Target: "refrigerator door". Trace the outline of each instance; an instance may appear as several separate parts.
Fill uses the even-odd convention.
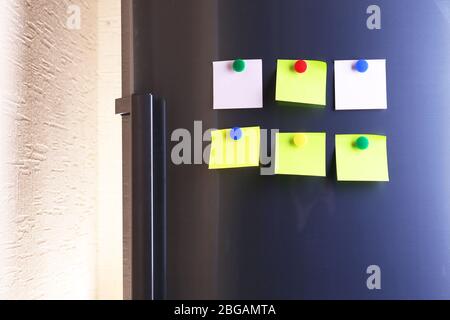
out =
[[[131,33],[131,93],[151,93],[166,99],[168,154],[167,173],[166,286],[165,297],[172,299],[274,299],[351,298],[364,299],[417,298],[450,299],[450,155],[449,142],[450,22],[448,1],[378,0],[381,29],[369,29],[367,21],[372,15],[367,1],[303,0],[200,0],[196,1],[134,0],[132,4]],[[263,176],[257,167],[210,172],[202,160],[202,151],[210,142],[202,140],[204,131],[211,128],[256,126],[269,130],[327,132],[327,177]],[[334,111],[333,60],[358,59],[387,59],[388,110]],[[334,135],[341,133],[376,133],[388,136],[390,183],[341,183],[336,180]],[[263,59],[264,109],[214,110],[212,106],[212,61],[236,59]],[[276,59],[311,59],[328,62],[327,105],[325,109],[281,105],[274,100]],[[191,164],[175,165],[170,153],[187,130],[191,133],[192,153],[184,156]],[[378,267],[381,274],[381,289],[369,289],[367,280]]]

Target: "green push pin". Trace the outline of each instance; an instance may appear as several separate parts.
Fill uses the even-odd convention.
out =
[[[358,149],[362,150],[366,150],[369,146],[369,139],[363,135],[356,140],[355,145]]]
[[[246,65],[245,61],[241,59],[238,59],[233,62],[233,70],[236,72],[243,72],[245,69]]]

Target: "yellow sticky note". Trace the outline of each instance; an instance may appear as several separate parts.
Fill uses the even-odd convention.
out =
[[[277,65],[276,92],[276,101],[280,101],[289,102],[309,104],[325,106],[326,104],[327,63],[322,61],[308,60],[304,60],[306,63],[306,71],[300,73],[295,70],[295,65],[298,60],[278,60]]]
[[[336,153],[337,177],[339,181],[389,181],[387,151],[386,136],[365,134],[346,134],[344,135],[336,135]],[[360,137],[365,137],[366,142],[363,149],[359,148],[357,142]]]
[[[316,176],[326,177],[326,133],[276,133],[275,153],[275,173],[278,174],[295,175]]]
[[[239,140],[234,140],[231,136],[231,129],[217,130],[211,132],[211,150],[209,164],[209,169],[223,169],[228,168],[251,167],[259,166],[260,152],[260,127],[248,127],[246,128],[240,128],[242,135]]]

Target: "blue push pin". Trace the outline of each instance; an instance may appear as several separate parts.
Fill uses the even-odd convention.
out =
[[[241,129],[242,128],[236,127],[231,129],[230,134],[231,139],[235,140],[236,141],[240,140],[242,137],[243,133]]]
[[[356,62],[355,67],[358,72],[363,73],[367,71],[369,66],[367,61],[361,59]]]

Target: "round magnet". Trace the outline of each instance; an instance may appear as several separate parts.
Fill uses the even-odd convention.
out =
[[[355,67],[358,72],[363,73],[367,71],[369,66],[367,61],[361,59],[356,62]]]
[[[293,141],[293,144],[297,147],[303,147],[307,142],[307,136],[305,134],[299,133],[297,134],[295,134],[292,141]]]
[[[241,139],[243,134],[242,129],[238,127],[236,127],[231,129],[230,134],[231,139],[237,141]]]
[[[245,69],[246,65],[245,61],[241,59],[238,59],[233,62],[233,70],[236,72],[243,72]]]
[[[295,63],[294,68],[297,73],[302,73],[306,72],[308,66],[307,65],[306,61],[302,60],[297,60]]]
[[[355,145],[358,149],[363,150],[367,149],[369,146],[369,139],[363,135],[356,140]]]

